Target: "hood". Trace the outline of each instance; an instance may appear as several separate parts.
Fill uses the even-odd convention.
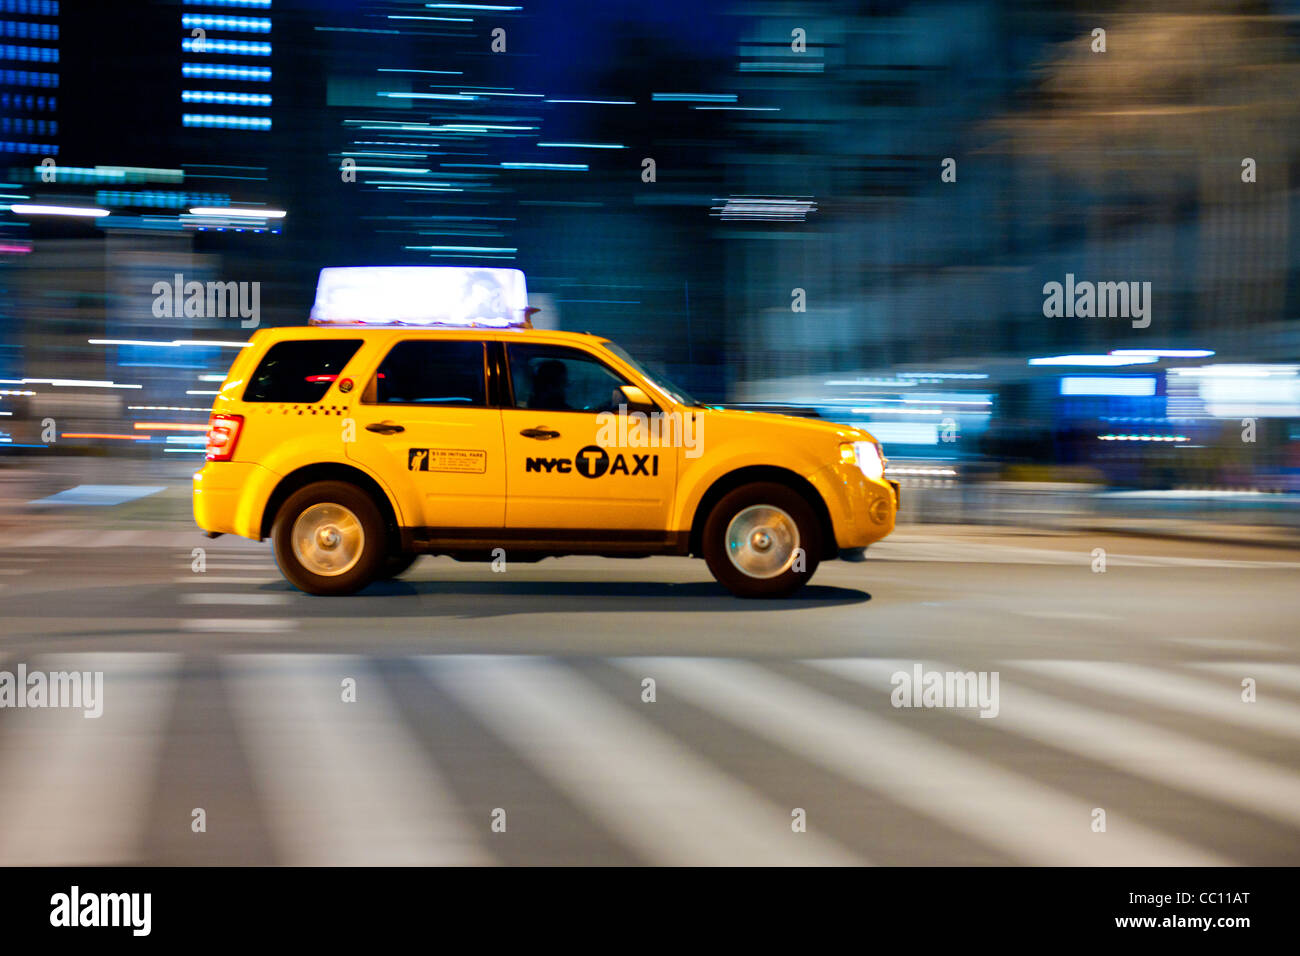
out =
[[[757,426],[787,428],[799,431],[806,435],[822,434],[828,440],[841,442],[860,441],[876,441],[866,430],[850,426],[806,417],[710,406],[698,412],[710,419],[719,419],[743,428],[745,423],[752,423]]]

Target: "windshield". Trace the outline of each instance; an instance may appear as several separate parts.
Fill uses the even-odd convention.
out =
[[[622,347],[611,341],[605,341],[605,346],[621,359],[631,366],[654,386],[678,404],[691,406],[706,407],[706,406],[674,383],[665,375],[659,372],[652,372],[641,363],[635,359]]]

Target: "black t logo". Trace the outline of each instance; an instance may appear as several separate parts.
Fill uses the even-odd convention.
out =
[[[597,478],[605,474],[610,464],[609,457],[605,450],[595,445],[584,446],[577,453],[574,460],[577,471],[586,478]]]

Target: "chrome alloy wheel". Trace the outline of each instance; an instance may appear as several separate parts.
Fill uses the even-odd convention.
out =
[[[346,573],[356,565],[365,548],[365,535],[361,522],[351,510],[336,503],[322,502],[310,506],[300,514],[294,523],[290,537],[294,555],[304,569],[316,575],[332,577]]]
[[[771,505],[761,504],[747,507],[736,514],[728,524],[725,535],[726,551],[733,565],[742,573],[749,577],[763,579],[776,577],[784,573],[791,567],[800,544],[799,530],[795,521],[784,509]]]

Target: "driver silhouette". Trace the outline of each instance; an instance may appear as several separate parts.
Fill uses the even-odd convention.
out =
[[[567,401],[567,366],[561,360],[551,359],[539,364],[533,374],[533,390],[528,404],[530,408],[546,410],[572,410]]]

